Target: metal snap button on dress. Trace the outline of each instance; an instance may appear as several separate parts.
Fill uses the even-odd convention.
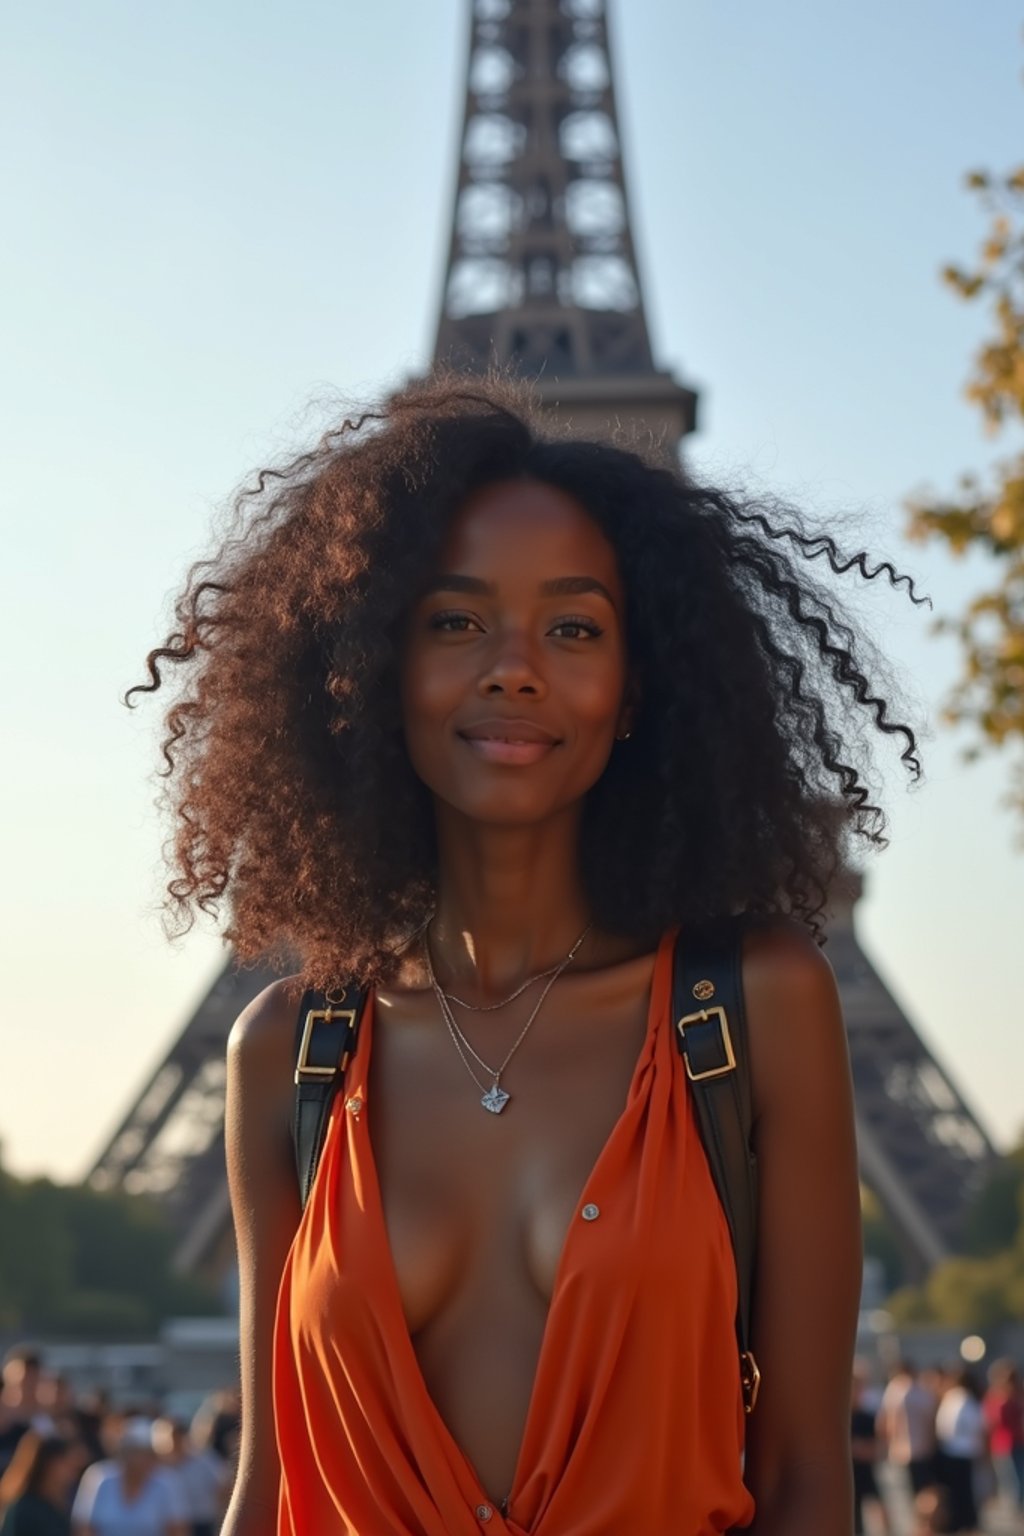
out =
[[[600,1208],[595,1204],[589,1203],[583,1206],[581,1213],[583,1220],[592,1221],[598,1218],[600,1214]]]
[[[482,1522],[487,1522],[492,1518],[493,1510],[489,1504],[483,1503],[476,1507],[475,1513],[477,1518]]]

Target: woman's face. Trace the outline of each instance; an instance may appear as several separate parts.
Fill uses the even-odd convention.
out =
[[[402,707],[407,750],[416,773],[440,801],[475,820],[508,826],[535,823],[582,799],[604,770],[617,733],[629,727],[624,589],[612,545],[574,497],[535,480],[513,480],[493,483],[476,492],[454,517],[434,575],[409,615],[402,669]]]

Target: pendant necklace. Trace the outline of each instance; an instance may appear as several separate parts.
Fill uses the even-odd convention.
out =
[[[498,1068],[492,1067],[480,1057],[458,1026],[446,995],[438,983],[433,969],[428,936],[424,933],[424,947],[428,977],[435,994],[443,1018],[462,1061],[473,1080],[482,1091],[481,1105],[491,1113],[500,1114],[510,1100],[510,1094],[501,1087],[499,1079],[536,1018],[545,999],[555,982],[574,957],[592,927],[588,924],[563,960],[546,974],[548,979],[522,1030]],[[485,1089],[469,1061],[467,1051],[492,1079],[491,1086]]]

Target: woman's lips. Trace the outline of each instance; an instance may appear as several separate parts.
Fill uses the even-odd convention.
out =
[[[537,762],[553,750],[556,743],[552,741],[512,740],[489,736],[463,736],[459,738],[483,761],[496,764],[513,765],[529,765]]]

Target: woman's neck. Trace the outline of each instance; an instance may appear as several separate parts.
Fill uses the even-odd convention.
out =
[[[439,888],[436,912],[430,926],[431,953],[438,978],[444,987],[467,987],[480,998],[508,993],[527,978],[560,963],[592,919],[578,864],[577,816],[557,819],[541,827],[499,828],[439,817]],[[591,934],[585,944],[590,959]]]

